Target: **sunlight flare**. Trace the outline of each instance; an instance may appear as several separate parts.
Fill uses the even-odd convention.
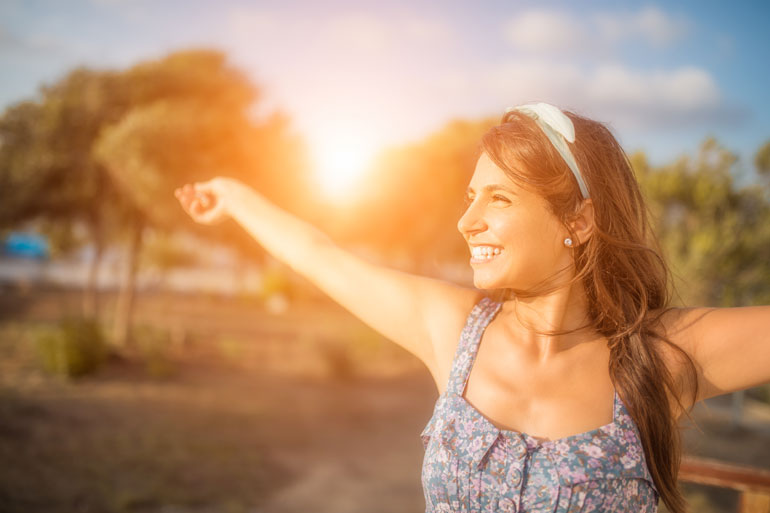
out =
[[[339,199],[343,196],[354,192],[372,163],[376,146],[373,138],[362,133],[357,133],[353,130],[341,130],[337,131],[327,131],[323,136],[316,139],[313,145],[313,155],[317,180],[324,195],[331,198]]]

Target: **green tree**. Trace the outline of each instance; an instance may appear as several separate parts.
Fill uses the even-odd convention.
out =
[[[115,336],[118,344],[129,339],[130,322],[134,299],[135,281],[144,230],[148,225],[169,231],[181,228],[201,230],[181,210],[173,195],[174,189],[185,183],[208,179],[217,173],[237,177],[274,197],[283,193],[276,180],[268,182],[263,177],[277,174],[286,183],[290,177],[300,175],[301,163],[295,156],[301,149],[297,140],[288,135],[286,123],[278,115],[258,124],[250,117],[250,109],[258,91],[244,75],[228,65],[222,53],[206,51],[191,51],[173,54],[163,59],[137,65],[126,73],[127,90],[131,91],[133,106],[120,121],[105,128],[94,146],[94,156],[103,165],[132,208],[128,224],[128,267],[116,314]],[[245,236],[231,223],[226,228],[215,231],[206,230],[207,236],[243,248]],[[279,154],[265,148],[273,145],[286,152]]]
[[[229,243],[254,254],[256,246],[232,224],[218,231],[204,230],[183,215],[173,195],[174,188],[191,181],[206,179],[218,174],[235,176],[261,189],[271,198],[285,198],[306,169],[301,141],[290,132],[287,118],[279,114],[257,122],[250,111],[258,97],[257,88],[239,71],[228,64],[224,55],[217,51],[197,50],[174,53],[161,59],[143,62],[125,71],[105,72],[77,68],[55,84],[42,88],[39,100],[20,103],[7,110],[0,120],[0,186],[15,193],[0,205],[0,226],[9,226],[40,216],[58,230],[75,221],[86,223],[95,252],[88,305],[95,311],[95,274],[104,246],[121,242],[128,247],[128,276],[121,291],[114,332],[118,346],[128,341],[137,264],[145,226],[168,230],[194,230],[217,241]]]
[[[695,157],[684,156],[670,164],[652,169],[643,154],[634,154],[631,160],[649,203],[656,231],[659,236],[674,275],[674,283],[683,304],[701,304],[724,307],[770,303],[770,271],[765,264],[770,258],[770,205],[761,187],[757,185],[738,188],[732,179],[737,157],[713,139],[706,139]]]
[[[770,192],[770,141],[766,141],[759,149],[755,155],[754,163],[758,174],[765,184]]]
[[[85,316],[96,316],[98,304],[96,278],[102,255],[108,240],[108,230],[115,217],[120,215],[121,201],[101,165],[90,156],[93,141],[104,126],[118,119],[126,109],[127,102],[117,74],[78,68],[54,84],[41,89],[40,100],[22,102],[9,108],[0,119],[0,182],[8,193],[0,210],[0,223],[8,227],[33,219],[40,219],[59,240],[76,241],[69,234],[74,223],[82,223],[88,231],[88,240],[94,249],[83,304]]]
[[[0,228],[12,227],[38,214],[39,204],[36,200],[40,190],[44,188],[48,177],[45,171],[50,168],[50,155],[42,151],[43,142],[43,110],[38,103],[26,101],[12,106],[6,110],[0,120],[0,190],[4,191],[3,200],[0,204]],[[7,193],[13,190],[13,194]]]

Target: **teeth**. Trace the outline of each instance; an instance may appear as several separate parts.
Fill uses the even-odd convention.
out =
[[[479,247],[472,247],[472,253],[473,257],[479,259],[490,259],[497,255],[501,254],[501,249],[487,246],[483,246]]]

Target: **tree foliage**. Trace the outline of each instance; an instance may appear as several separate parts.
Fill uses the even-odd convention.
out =
[[[760,147],[755,156],[754,164],[759,175],[769,181],[770,181],[770,141],[767,141]]]
[[[278,114],[257,122],[249,111],[259,96],[257,88],[238,70],[228,64],[224,55],[217,51],[195,50],[174,53],[160,59],[141,63],[125,71],[74,70],[60,80],[41,89],[40,98],[11,106],[0,119],[0,185],[15,192],[0,207],[0,226],[11,226],[29,219],[43,218],[56,234],[66,234],[68,225],[77,221],[88,226],[89,241],[96,250],[91,275],[92,290],[104,246],[121,242],[128,248],[128,280],[125,285],[124,315],[115,316],[126,326],[130,319],[135,274],[144,231],[148,226],[166,230],[196,230],[197,234],[253,251],[257,246],[233,225],[220,230],[205,230],[184,216],[173,195],[174,187],[220,174],[238,177],[274,198],[288,197],[286,183],[302,175],[304,168],[302,142],[290,132],[286,118]],[[279,174],[285,181],[259,179]],[[94,296],[89,304],[97,305]]]
[[[36,195],[49,178],[45,171],[50,168],[49,157],[45,152],[40,151],[43,141],[44,124],[43,119],[43,109],[37,103],[27,101],[15,105],[6,110],[0,121],[0,191],[14,191],[13,194],[3,193],[3,200],[0,204],[0,228],[6,228],[14,225],[36,213]]]
[[[642,153],[632,155],[632,163],[648,200],[655,227],[675,277],[675,285],[684,304],[702,304],[712,306],[737,306],[770,303],[770,271],[766,264],[770,259],[770,205],[761,186],[755,185],[739,188],[732,179],[738,157],[712,139],[706,139],[694,157],[683,156],[673,163],[652,169]]]

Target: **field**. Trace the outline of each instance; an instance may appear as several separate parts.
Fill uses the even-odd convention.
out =
[[[259,302],[246,298],[153,294],[142,295],[137,302],[137,333],[146,343],[136,345],[128,357],[111,357],[97,373],[71,382],[41,372],[34,340],[65,312],[76,310],[80,295],[73,291],[6,289],[0,300],[0,489],[0,512],[277,512],[360,512],[423,511],[424,505],[420,483],[422,448],[418,435],[430,415],[437,394],[426,370],[417,360],[381,338],[334,305],[321,301],[294,304],[283,314],[269,314]],[[770,468],[770,414],[766,405],[748,400],[741,427],[729,426],[729,398],[716,398],[696,408],[697,427],[685,430],[690,453]],[[694,512],[735,511],[736,494],[687,487]],[[105,295],[102,311],[109,313],[114,297]]]

